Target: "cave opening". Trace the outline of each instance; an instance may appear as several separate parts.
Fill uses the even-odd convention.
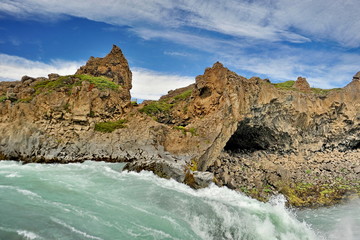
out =
[[[199,95],[201,98],[205,98],[210,96],[212,92],[210,88],[205,86],[206,87],[201,88],[200,91]]]
[[[360,149],[360,140],[355,141],[352,145],[351,148],[351,149],[356,150],[356,149]]]
[[[267,150],[271,149],[273,145],[276,141],[272,130],[267,127],[258,125],[250,125],[248,121],[244,120],[244,121],[239,122],[237,130],[235,132],[228,141],[225,146],[224,150],[230,152],[238,153],[245,152],[252,152],[260,150]]]

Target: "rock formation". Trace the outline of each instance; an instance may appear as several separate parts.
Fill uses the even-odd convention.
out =
[[[256,77],[246,79],[229,70],[218,62],[197,77],[195,84],[169,92],[158,101],[146,101],[138,106],[130,103],[131,73],[128,64],[120,49],[115,46],[105,58],[92,58],[72,76],[49,74],[48,78],[32,78],[25,75],[20,82],[0,82],[0,157],[4,159],[15,159],[34,162],[65,162],[91,160],[122,161],[129,162],[125,169],[137,171],[150,170],[162,177],[175,179],[196,188],[203,187],[213,180],[219,185],[224,185],[263,200],[278,192],[285,194],[291,204],[298,206],[323,205],[331,204],[341,199],[360,195],[360,151],[360,102],[359,93],[360,89],[359,72],[355,75],[353,81],[341,89],[326,90],[310,88],[305,78],[273,85],[269,80]]]
[[[310,86],[306,79],[307,78],[298,77],[298,78],[295,82],[293,86],[296,89],[303,92],[310,92],[311,90]]]

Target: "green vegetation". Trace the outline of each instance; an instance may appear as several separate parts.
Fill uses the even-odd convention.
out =
[[[95,87],[101,90],[109,89],[114,90],[118,90],[120,86],[120,85],[117,84],[105,77],[96,77],[88,75],[74,75],[74,77],[80,79],[82,83],[82,81],[87,81],[95,85]]]
[[[324,95],[332,91],[337,91],[342,89],[340,88],[327,89],[315,88],[311,88],[311,91],[316,94]]]
[[[110,133],[117,129],[124,128],[126,127],[125,123],[128,121],[125,119],[119,119],[121,120],[113,121],[104,122],[96,123],[95,125],[95,129],[93,130],[106,133]]]
[[[4,94],[3,96],[0,96],[0,102],[3,102],[7,100],[7,98]]]
[[[295,81],[291,80],[290,81],[286,81],[281,83],[272,83],[272,85],[279,89],[286,90],[300,91],[293,87],[295,83]],[[340,88],[327,89],[315,88],[311,88],[311,92],[317,94],[321,95],[325,95],[330,92],[333,91],[337,91],[342,89]]]
[[[89,115],[88,113],[88,117],[95,117],[95,115],[94,111],[90,110]]]
[[[191,96],[192,90],[193,89],[188,89],[190,90],[187,90],[174,97],[175,100],[184,100]]]
[[[138,105],[137,101],[131,101],[131,105],[134,106],[138,106]]]
[[[77,86],[81,86],[83,81],[88,81],[91,85],[91,87],[95,87],[101,90],[109,89],[114,90],[119,90],[119,85],[113,82],[105,77],[96,77],[88,75],[70,75],[68,76],[62,76],[55,80],[47,80],[38,82],[34,87],[35,91],[35,96],[43,92],[49,93],[53,91],[57,90],[61,88],[69,93],[73,87]]]
[[[17,103],[23,102],[24,103],[28,103],[32,101],[33,97],[31,96],[29,97],[17,100]]]
[[[274,83],[273,85],[277,88],[287,90],[294,90],[293,86],[295,83],[295,81],[291,81],[293,80],[289,81],[288,81],[280,83]]]
[[[139,111],[148,115],[152,116],[159,113],[165,113],[170,111],[170,110],[173,106],[173,104],[170,104],[164,101],[154,101],[146,105],[141,109]]]
[[[192,136],[197,136],[196,130],[197,132],[196,128],[187,128],[183,126],[175,126],[174,129],[182,131],[182,132],[185,136],[187,132],[191,133]]]
[[[284,185],[280,191],[287,197],[289,203],[293,206],[301,207],[312,206],[322,206],[331,205],[338,202],[345,197],[345,198],[349,198],[353,195],[360,195],[360,187],[354,183],[348,183],[344,181],[331,184],[327,184],[325,183],[321,184],[303,183],[293,183],[289,185]]]
[[[191,162],[189,168],[191,171],[197,171],[198,169],[198,165],[196,159],[191,159]]]

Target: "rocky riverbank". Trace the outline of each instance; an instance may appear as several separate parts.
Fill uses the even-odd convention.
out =
[[[299,154],[276,154],[263,151],[259,151],[255,153],[222,153],[218,160],[208,170],[214,173],[218,186],[225,186],[245,193],[260,200],[267,201],[272,195],[280,193],[287,196],[289,205],[300,207],[315,207],[334,204],[347,199],[356,198],[360,193],[360,163],[359,159],[360,153],[359,149],[344,152],[334,151],[317,152],[306,156]]]
[[[272,194],[282,192],[293,206],[316,206],[333,204],[343,199],[359,196],[360,122],[360,73],[356,74],[351,82],[345,88],[327,90],[311,88],[305,78],[300,77],[295,81],[274,84],[267,79],[253,78],[247,79],[227,69],[220,63],[216,63],[196,78],[195,83],[187,87],[171,91],[157,101],[145,101],[141,105],[131,102],[132,75],[127,61],[119,48],[115,46],[105,58],[92,58],[73,75],[65,76],[50,73],[48,78],[35,78],[24,76],[20,82],[0,82],[0,159],[14,159],[30,162],[57,162],[64,163],[91,159],[97,160],[129,162],[125,169],[137,171],[150,170],[162,177],[172,178],[196,188],[204,187],[213,181],[265,201]]]

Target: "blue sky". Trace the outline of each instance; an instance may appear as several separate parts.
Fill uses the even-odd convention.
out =
[[[89,0],[85,1],[67,0],[0,0],[0,80],[18,80],[24,75],[37,76],[45,76],[49,73],[72,74],[91,56],[100,57],[106,55],[114,43],[123,50],[133,72],[133,82],[132,97],[140,99],[155,99],[169,90],[188,85],[194,82],[195,76],[203,73],[204,69],[218,60],[231,70],[246,77],[258,76],[269,79],[273,82],[295,79],[300,75],[307,78],[311,86],[325,88],[342,87],[351,81],[353,75],[360,70],[360,0],[304,0],[300,1],[284,0],[145,0]]]

